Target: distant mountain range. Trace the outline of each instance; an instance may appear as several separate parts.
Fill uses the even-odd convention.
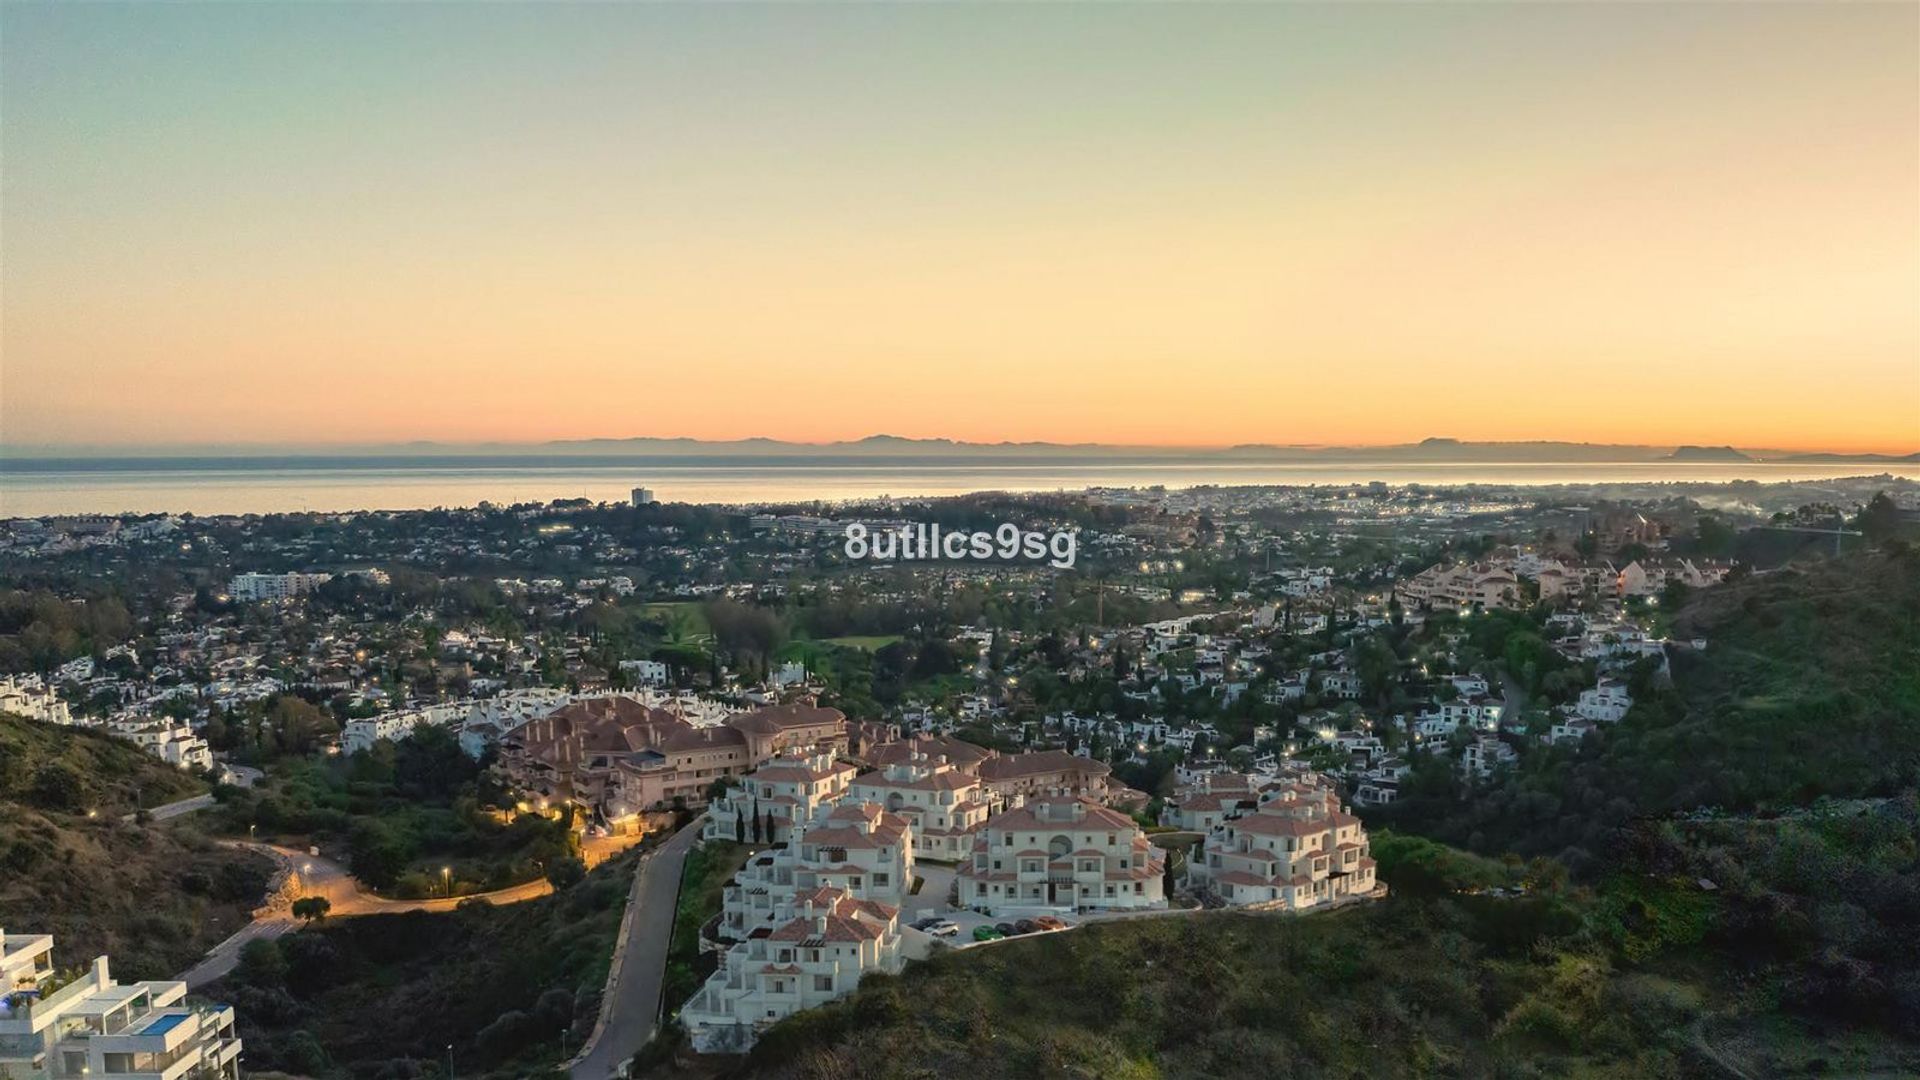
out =
[[[1037,442],[970,443],[941,438],[907,438],[882,434],[852,441],[805,443],[764,438],[712,441],[684,438],[601,438],[530,443],[413,443],[318,446],[205,446],[81,448],[0,447],[0,459],[22,462],[41,460],[169,459],[174,461],[243,458],[305,459],[408,458],[721,458],[1059,460],[1115,459],[1156,461],[1522,463],[1645,462],[1716,463],[1723,462],[1905,464],[1920,463],[1920,452],[1905,455],[1828,453],[1684,445],[1678,447],[1545,441],[1521,442],[1478,442],[1436,437],[1414,443],[1373,446],[1334,446],[1247,444],[1225,447],[1183,447]]]

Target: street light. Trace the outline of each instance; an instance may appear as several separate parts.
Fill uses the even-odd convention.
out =
[[[443,875],[443,895],[450,896],[450,867],[444,865],[442,869]]]

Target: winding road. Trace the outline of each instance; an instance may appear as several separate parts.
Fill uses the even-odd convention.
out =
[[[415,900],[393,900],[363,890],[347,869],[331,859],[268,843],[244,841],[224,841],[228,846],[264,853],[289,866],[294,877],[288,891],[295,897],[322,896],[330,902],[329,918],[414,911],[452,911],[464,900],[481,899],[494,904],[517,903],[551,893],[551,885],[544,879],[486,893]],[[297,928],[299,922],[287,910],[276,908],[256,917],[254,921],[214,947],[199,963],[178,978],[192,988],[217,980],[235,969],[244,946],[255,939],[275,938]]]

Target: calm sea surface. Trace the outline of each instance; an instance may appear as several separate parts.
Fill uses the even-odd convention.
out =
[[[1569,484],[1812,480],[1888,473],[1920,480],[1920,466],[1873,464],[1684,464],[1664,462],[1527,464],[1382,462],[1297,464],[1200,461],[898,461],[740,460],[566,461],[273,458],[230,460],[211,459],[0,461],[0,517],[103,513],[189,512],[202,515],[472,506],[581,497],[624,502],[633,486],[650,487],[661,501],[722,504],[844,500],[889,496],[945,495],[988,490],[1025,491],[1077,490],[1089,487],[1350,484],[1380,481],[1392,484]]]

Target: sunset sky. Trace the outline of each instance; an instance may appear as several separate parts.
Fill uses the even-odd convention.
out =
[[[1391,443],[1431,436],[1920,451],[1920,5],[1790,4],[1158,6],[7,4],[0,16],[0,435],[9,446],[514,440],[652,435],[821,441],[874,434],[1141,444]]]

